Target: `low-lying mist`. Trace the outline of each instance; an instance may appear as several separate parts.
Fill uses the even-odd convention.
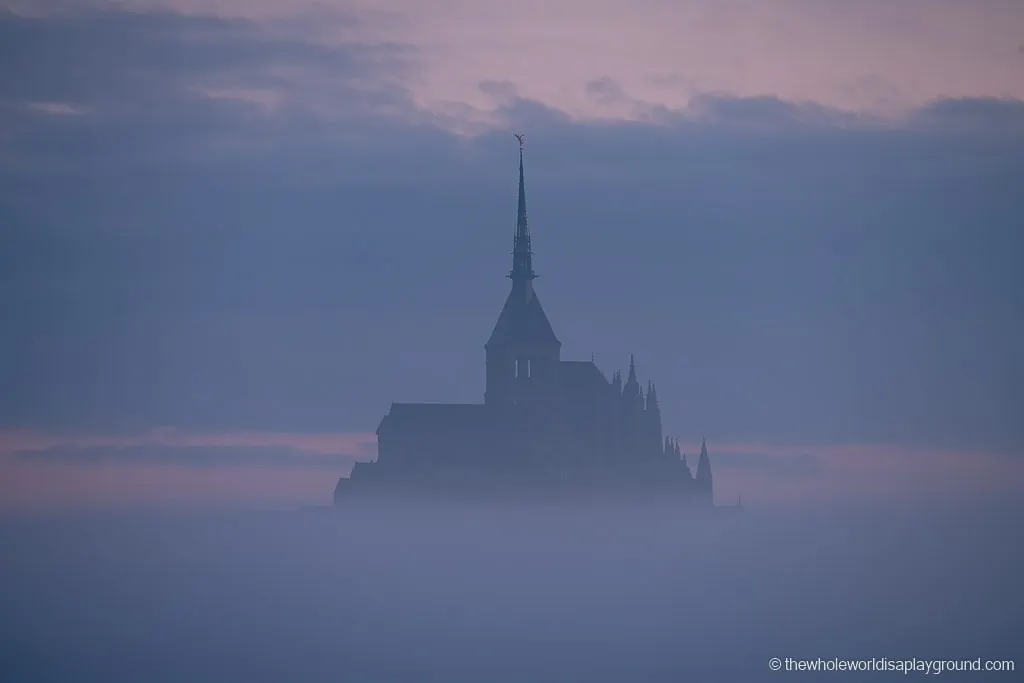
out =
[[[669,507],[440,506],[402,505],[264,512],[88,515],[12,520],[0,523],[0,680],[13,682],[304,681],[426,682],[681,681],[831,680],[843,673],[771,672],[769,659],[1015,659],[1024,666],[1020,634],[1024,632],[1020,576],[1024,576],[1018,515],[1006,510],[931,510],[762,513],[700,517]],[[1011,680],[1012,674],[945,674],[972,680]],[[859,681],[891,678],[895,673],[855,673]]]

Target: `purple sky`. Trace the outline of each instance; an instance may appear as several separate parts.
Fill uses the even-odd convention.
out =
[[[512,130],[527,132],[527,188],[541,295],[567,358],[595,358],[608,375],[636,352],[641,378],[658,382],[667,431],[692,448],[707,436],[723,497],[786,503],[922,495],[1014,496],[1024,490],[1024,287],[1019,266],[1024,208],[1024,6],[1017,2],[834,1],[292,2],[253,1],[109,2],[8,2],[0,18],[0,451],[0,501],[11,507],[128,501],[323,501],[353,458],[371,457],[370,436],[392,400],[480,401],[483,381],[483,344],[504,299],[515,199],[516,148]]]

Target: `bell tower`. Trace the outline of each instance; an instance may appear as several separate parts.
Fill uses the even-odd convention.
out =
[[[531,239],[527,218],[523,158],[524,135],[516,134],[519,144],[519,177],[517,222],[513,240],[512,268],[508,275],[512,282],[511,289],[490,338],[485,345],[486,359],[486,376],[485,405],[516,405],[534,402],[548,394],[556,381],[561,344],[555,335],[533,287],[533,280],[537,277],[533,269]]]

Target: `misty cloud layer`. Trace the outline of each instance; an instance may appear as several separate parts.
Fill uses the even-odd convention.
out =
[[[312,454],[284,447],[256,447],[194,446],[190,447],[140,446],[121,448],[106,446],[92,446],[79,448],[55,447],[39,451],[23,451],[13,455],[31,462],[42,461],[93,464],[175,464],[197,467],[247,466],[264,467],[301,467],[324,468],[332,471],[351,468],[354,456],[343,454]]]
[[[773,680],[769,658],[1014,659],[1020,667],[1020,551],[998,531],[1004,510],[913,511],[891,509],[800,518],[782,516],[687,520],[669,509],[415,509],[401,506],[344,515],[308,512],[176,517],[86,517],[74,522],[49,520],[6,522],[0,529],[6,560],[0,572],[2,670],[13,680],[146,681],[216,680],[391,681],[673,681],[693,677],[721,681]],[[857,673],[858,680],[886,680],[899,673]],[[984,680],[1013,680],[1011,675],[984,674]],[[808,680],[826,680],[826,674],[802,674]]]

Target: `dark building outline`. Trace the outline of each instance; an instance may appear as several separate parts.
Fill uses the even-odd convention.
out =
[[[657,388],[649,382],[645,393],[638,380],[632,355],[626,380],[616,371],[609,381],[593,361],[561,360],[561,347],[534,288],[533,256],[526,207],[522,136],[520,140],[518,207],[513,247],[510,291],[485,347],[486,383],[483,404],[393,403],[377,429],[378,455],[374,461],[356,463],[349,477],[339,479],[334,496],[336,505],[360,493],[490,496],[571,496],[577,494],[605,497],[621,494],[647,497],[658,494],[709,506],[713,504],[713,479],[706,443],[703,439],[696,470],[693,474],[676,439],[663,435]]]

